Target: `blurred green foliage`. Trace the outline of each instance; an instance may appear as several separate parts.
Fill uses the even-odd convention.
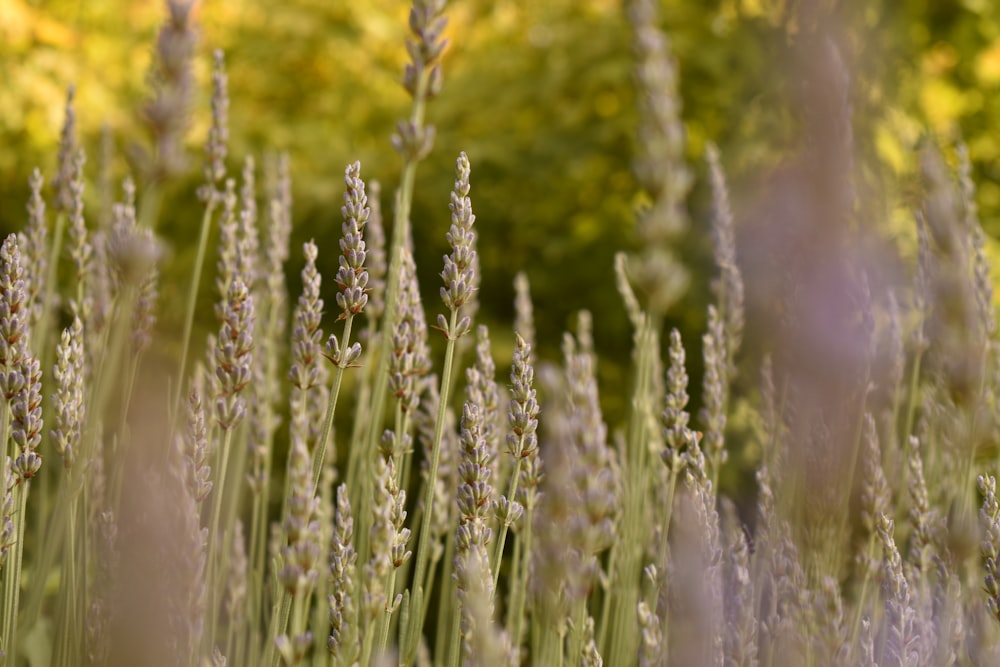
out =
[[[555,356],[561,333],[580,307],[593,310],[604,379],[622,380],[631,337],[613,282],[612,254],[634,246],[633,217],[637,189],[630,170],[635,123],[631,36],[621,3],[608,0],[498,0],[451,3],[444,91],[430,103],[428,118],[438,128],[435,151],[419,172],[413,214],[417,260],[430,314],[436,311],[437,277],[449,219],[447,205],[456,153],[467,150],[473,165],[473,202],[481,235],[483,319],[494,324],[511,322],[514,273],[524,269],[531,278],[543,356]],[[409,100],[398,83],[405,56],[407,3],[400,0],[290,0],[281,3],[247,0],[238,3],[202,2],[195,7],[201,34],[196,70],[200,87],[189,130],[190,176],[171,184],[159,227],[174,253],[162,286],[164,321],[176,323],[194,251],[192,240],[201,212],[194,192],[200,179],[200,148],[207,130],[210,50],[225,49],[230,80],[231,173],[237,174],[242,156],[288,151],[293,164],[295,203],[291,275],[297,276],[301,242],[314,237],[321,248],[321,270],[330,277],[335,268],[343,164],[360,158],[364,176],[381,180],[387,220],[401,164],[388,142],[396,121],[408,112]],[[994,0],[883,0],[843,4],[835,10],[852,74],[858,180],[882,192],[904,192],[917,167],[913,149],[926,134],[968,141],[976,172],[983,225],[993,236],[1000,232],[1000,135],[1000,10]],[[116,150],[109,170],[117,181],[127,172],[126,149],[145,140],[137,111],[144,97],[154,34],[165,13],[159,3],[3,0],[0,14],[0,231],[21,228],[29,174],[36,164],[51,177],[67,84],[77,87],[78,129],[89,154],[88,177],[98,183],[101,127],[108,127]],[[690,201],[694,224],[681,252],[695,273],[694,288],[667,324],[681,327],[690,342],[700,337],[711,274],[703,154],[706,141],[718,143],[733,186],[738,219],[742,192],[753,189],[799,142],[795,72],[788,67],[797,30],[793,0],[709,0],[663,3],[663,24],[680,65],[689,160],[700,180]],[[885,219],[870,222],[889,236],[905,236],[906,198],[887,198]],[[607,397],[613,423],[624,410],[623,397]],[[88,190],[92,224],[98,219],[98,187]],[[204,281],[205,327],[212,282]]]

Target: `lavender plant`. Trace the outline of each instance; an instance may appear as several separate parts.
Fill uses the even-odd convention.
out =
[[[761,309],[738,225],[718,150],[706,151],[713,213],[703,224],[685,205],[697,172],[686,164],[676,67],[650,1],[629,3],[635,33],[641,145],[634,169],[647,204],[635,220],[641,248],[615,260],[622,312],[581,312],[558,360],[544,360],[526,273],[517,273],[513,327],[474,325],[482,276],[467,154],[458,156],[448,210],[437,215],[450,249],[440,273],[444,311],[429,329],[418,283],[410,215],[417,166],[434,147],[426,103],[441,90],[445,2],[414,1],[403,83],[413,105],[392,139],[403,161],[388,248],[375,185],[366,188],[358,161],[347,165],[337,274],[322,281],[324,237],[303,244],[302,293],[290,309],[284,272],[293,225],[291,168],[287,156],[258,171],[253,155],[244,156],[239,182],[227,173],[229,90],[223,53],[215,52],[196,261],[175,345],[151,365],[158,344],[156,218],[172,205],[164,179],[181,171],[197,53],[192,5],[173,0],[157,43],[153,95],[142,112],[155,138],[138,185],[126,178],[122,202],[105,202],[111,226],[99,227],[85,197],[87,177],[71,87],[50,194],[39,170],[32,171],[25,229],[0,247],[0,535],[0,647],[3,665],[311,665],[566,666],[988,665],[1000,660],[1000,505],[996,497],[998,362],[993,285],[967,148],[955,147],[956,171],[934,147],[920,155],[923,183],[912,284],[880,285],[870,267],[836,263],[817,288],[816,268],[790,261],[778,291],[780,320]],[[702,389],[689,379],[685,341],[663,325],[692,277],[674,244],[687,233],[711,238],[717,271],[704,312]],[[623,317],[634,329],[630,387],[601,374],[596,318]],[[192,360],[202,275],[215,225],[219,227],[215,282],[219,299],[206,365]],[[849,119],[840,105],[834,167],[811,170],[814,191],[849,198]],[[831,42],[817,50],[835,97],[845,91],[843,60]],[[330,293],[343,328],[321,348]],[[798,354],[807,342],[843,363],[833,370]],[[623,394],[629,414],[617,424],[601,399]],[[494,359],[513,349],[505,395]],[[742,493],[732,480],[755,467],[756,490]],[[811,320],[827,306],[851,325]],[[761,346],[760,389],[747,388]],[[466,362],[461,343],[475,329],[475,352]],[[440,364],[429,330],[444,336]],[[41,465],[51,450],[63,465]],[[845,338],[823,338],[825,324]]]

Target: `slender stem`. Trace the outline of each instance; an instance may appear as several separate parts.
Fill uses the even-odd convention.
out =
[[[65,628],[67,643],[63,654],[72,652],[71,646],[76,646],[67,639],[74,634],[71,630],[76,622],[76,615],[82,611],[77,600],[78,584],[78,557],[76,533],[76,525],[78,517],[77,505],[78,501],[74,497],[71,508],[71,515],[77,518],[67,523],[68,532],[67,543],[70,547],[65,563],[67,571],[67,581],[66,590],[67,594],[66,623]]]
[[[439,403],[429,469],[423,507],[423,514],[420,531],[414,574],[414,581],[422,581],[427,567],[428,551],[430,544],[430,525],[433,512],[434,494],[434,483],[437,477],[440,460],[440,453],[451,386],[451,374],[454,357],[456,338],[453,334],[457,326],[459,310],[454,308],[451,313],[444,364],[442,372]],[[422,628],[424,619],[421,614],[413,614],[414,628]],[[424,591],[425,596],[430,595],[431,591]]]
[[[603,591],[601,610],[598,624],[598,628],[595,640],[599,647],[604,648],[607,635],[611,605],[611,592],[613,584],[613,577],[616,571],[619,558],[620,548],[620,543],[616,541],[611,547]]]
[[[512,645],[515,649],[519,649],[519,638],[514,637],[512,633],[513,619],[513,614],[516,603],[515,595],[518,589],[520,578],[520,566],[523,548],[523,540],[519,537],[514,543],[514,551],[511,566],[511,573],[508,579],[508,595],[505,624],[504,625],[507,631]]]
[[[262,614],[264,598],[264,567],[263,548],[258,553],[258,541],[264,546],[264,540],[260,538],[266,523],[266,507],[261,489],[253,496],[250,543],[250,571],[252,575],[249,584],[248,606],[247,610],[250,633],[250,645],[256,651],[260,644],[260,624],[263,619]]]
[[[461,659],[462,650],[461,643],[462,638],[461,631],[461,622],[462,606],[460,602],[451,617],[449,640],[449,649],[446,666],[451,667],[458,667]]]
[[[528,577],[530,569],[532,534],[533,536],[532,524],[534,507],[528,506],[525,512],[525,526],[523,538],[522,560],[517,582],[517,587],[512,597],[513,613],[513,625],[511,635],[511,641],[516,646],[520,646],[520,639],[522,632],[527,594]]]
[[[504,520],[501,524],[495,550],[493,562],[493,580],[494,588],[493,593],[495,597],[505,545],[506,538],[510,524],[509,520]],[[524,442],[524,434],[519,437],[518,445],[516,451],[514,468],[511,479],[507,499],[511,502],[515,501],[519,478],[521,465],[523,460],[520,454],[523,450]]]
[[[3,569],[4,599],[2,624],[0,624],[0,640],[2,644],[0,648],[9,655],[13,655],[10,650],[9,639],[9,629],[11,621],[13,569],[12,562],[8,562],[7,566]],[[0,443],[12,462],[14,460],[12,454],[16,453],[16,446],[9,439],[9,431],[8,424],[10,409],[7,401],[0,401]],[[20,523],[22,519],[21,515],[17,514],[12,519]],[[18,544],[13,545],[15,555]],[[8,559],[13,555],[8,553]]]
[[[205,637],[208,642],[214,641],[216,622],[216,614],[219,585],[217,579],[221,574],[218,570],[217,560],[218,556],[217,551],[219,547],[218,530],[227,473],[228,462],[233,432],[233,428],[225,428],[223,435],[223,440],[217,478],[217,488],[213,489],[213,494],[208,547],[208,588],[211,602],[209,606],[210,614],[208,621],[208,631]]]
[[[11,585],[10,602],[7,608],[8,614],[8,634],[4,646],[8,656],[16,655],[17,639],[18,611],[20,592],[20,586],[23,552],[23,544],[25,531],[27,499],[30,484],[30,480],[23,480],[18,489],[18,517],[17,526],[18,534],[17,541],[14,547],[13,562],[8,565],[12,568],[9,573]]]
[[[393,567],[387,577],[385,588],[387,596],[383,611],[378,622],[378,639],[376,647],[375,655],[381,655],[384,651],[387,644],[391,621],[392,613],[395,600],[395,582],[397,574],[397,568]]]
[[[145,189],[139,205],[138,219],[137,223],[140,228],[147,228],[155,231],[159,218],[159,214],[163,197],[162,188],[162,183],[158,178],[150,181]]]
[[[861,590],[856,605],[856,611],[852,625],[850,646],[858,646],[857,639],[865,606],[866,598],[871,576],[870,568],[866,565]],[[869,540],[866,551],[867,556],[870,559],[875,546],[875,534],[873,533]]]
[[[197,302],[199,287],[208,245],[209,235],[215,202],[215,198],[210,196],[203,215],[199,237],[199,242],[194,267],[194,271],[188,292],[182,342],[182,350],[180,360],[180,366],[176,380],[175,396],[173,401],[172,424],[176,426],[180,411],[180,403],[182,398],[186,368]]]
[[[368,441],[369,433],[374,427],[368,416],[368,408],[372,399],[372,391],[371,384],[373,372],[373,364],[364,364],[361,369],[361,377],[356,394],[357,398],[351,436],[346,477],[345,481],[348,489],[353,491],[357,465],[361,457],[359,455]],[[367,340],[372,341],[377,347],[380,343],[377,330],[372,326]],[[377,359],[378,350],[373,350],[369,343],[369,359],[375,353]]]
[[[456,597],[454,593],[455,581],[450,577],[442,577],[443,586],[438,607],[437,630],[435,641],[435,653],[445,656],[446,642],[448,641],[447,632],[450,626],[448,622],[452,605]],[[455,543],[455,531],[449,531],[446,541],[443,568],[447,569],[454,561]],[[422,613],[426,614],[429,596],[425,595]],[[430,575],[427,579],[432,582]]]
[[[328,442],[332,429],[335,411],[345,369],[347,365],[345,361],[350,345],[350,336],[354,317],[352,313],[347,313],[340,356],[336,363],[336,370],[330,392],[328,405],[324,421],[324,426],[312,464],[312,494],[314,495],[319,485]]]
[[[71,498],[75,497],[79,490],[79,482],[75,481],[70,477],[65,484],[60,484],[59,499],[52,514],[49,518],[45,536],[41,546],[42,550],[37,562],[37,573],[46,573],[51,570],[60,551],[64,545],[67,532],[66,526],[71,504]],[[33,627],[38,621],[45,595],[46,576],[31,577],[30,586],[25,608],[24,620],[27,627]]]
[[[860,455],[867,400],[869,375],[866,370],[864,377],[864,382],[853,436],[854,440],[849,464],[845,497],[845,504],[836,535],[837,541],[833,548],[829,550],[828,555],[831,561],[827,566],[834,567],[840,556],[842,545],[841,537],[846,535],[849,529],[848,523],[850,516],[850,499]]]
[[[370,627],[365,633],[362,651],[361,660],[359,664],[362,667],[370,667],[373,645],[376,632],[374,632]]]
[[[901,445],[905,447],[910,435],[912,434],[918,400],[918,394],[923,350],[919,349],[915,355],[911,371],[907,403],[906,418],[903,431],[901,434]],[[903,474],[906,475],[906,467],[904,464],[903,469]]]
[[[358,448],[358,462],[352,461],[348,471],[348,486],[351,496],[351,501],[360,507],[358,533],[364,540],[370,528],[371,514],[369,510],[370,494],[366,492],[370,481],[369,476],[362,474],[358,480],[357,473],[360,465],[368,466],[373,452],[377,451],[377,443],[384,417],[389,364],[393,341],[392,337],[399,299],[399,283],[404,250],[410,235],[410,218],[416,171],[419,159],[412,157],[405,160],[399,187],[397,191],[392,234],[388,257],[389,261],[381,341],[378,346],[378,360],[375,371],[366,448]],[[410,123],[416,128],[422,128],[424,124],[426,103],[430,80],[430,70],[425,68],[418,76],[410,114]],[[365,549],[357,549],[362,560],[366,555]]]
[[[278,594],[269,627],[269,631],[267,639],[264,664],[270,667],[278,667],[280,657],[275,649],[275,638],[283,633],[287,626],[291,609],[291,597],[283,586],[278,586]]]

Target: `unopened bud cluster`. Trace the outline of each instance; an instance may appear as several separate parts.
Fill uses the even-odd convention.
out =
[[[475,288],[475,267],[477,260],[475,247],[476,237],[473,227],[475,220],[469,196],[470,188],[470,164],[464,151],[459,157],[456,164],[456,179],[449,206],[451,213],[451,225],[446,237],[453,251],[444,258],[444,268],[441,274],[444,285],[441,289],[441,296],[444,303],[452,312],[458,312],[473,296]],[[471,322],[467,316],[460,319],[453,331],[443,315],[439,315],[438,326],[451,338],[457,338],[469,330]]]
[[[219,391],[216,401],[217,420],[223,429],[233,429],[246,416],[246,400],[240,394],[252,377],[251,359],[254,318],[254,301],[242,279],[236,278],[230,285],[223,313],[223,321],[215,348],[215,371]]]
[[[476,546],[485,546],[492,538],[492,531],[489,527],[489,509],[492,505],[493,489],[491,483],[491,460],[487,444],[482,434],[483,418],[481,408],[475,404],[466,402],[463,409],[460,443],[461,457],[458,467],[460,482],[457,499],[460,523],[457,535],[456,547],[459,553],[467,552]]]
[[[415,265],[411,254],[404,250],[400,273],[399,300],[392,335],[392,348],[389,360],[389,391],[399,402],[404,412],[411,412],[416,409],[420,396],[417,384],[431,367],[427,342],[427,328],[417,281]]]
[[[357,315],[362,311],[368,300],[367,292],[368,274],[364,267],[366,252],[363,231],[370,215],[364,183],[360,176],[360,162],[355,162],[347,167],[345,174],[346,191],[344,197],[344,205],[341,210],[343,216],[340,265],[335,278],[340,290],[337,296],[337,304],[343,310],[345,318],[348,314]]]
[[[69,328],[63,330],[57,350],[57,362],[53,374],[57,384],[57,390],[54,397],[55,427],[50,433],[54,447],[62,458],[66,468],[72,467],[81,436],[85,412],[84,389],[85,383],[83,333],[81,320],[77,316]]]
[[[301,273],[303,285],[294,313],[292,340],[292,365],[288,376],[294,387],[305,392],[318,384],[319,365],[316,363],[320,356],[321,322],[324,302],[320,296],[321,276],[316,267],[318,248],[312,240],[302,245],[306,263]]]
[[[361,313],[368,301],[368,274],[365,268],[366,251],[363,232],[370,214],[365,193],[365,185],[360,176],[360,162],[355,162],[347,167],[345,174],[346,191],[344,197],[342,235],[340,242],[341,255],[335,280],[339,288],[336,299],[342,313],[339,319],[347,319]],[[335,364],[342,367],[356,365],[362,351],[359,342],[343,349],[336,335],[331,335],[326,346],[326,356]]]

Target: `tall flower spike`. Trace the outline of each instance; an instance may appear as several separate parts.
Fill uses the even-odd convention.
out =
[[[985,561],[984,566],[985,571],[984,588],[987,598],[986,603],[991,614],[1000,624],[1000,504],[997,499],[996,492],[996,479],[992,476],[980,476],[978,478],[978,486],[983,498],[980,516],[984,532],[984,536],[981,543],[981,550]]]
[[[63,331],[57,350],[57,363],[53,372],[57,385],[57,391],[53,398],[56,424],[50,434],[54,447],[62,458],[66,468],[72,467],[81,436],[85,412],[84,390],[85,390],[84,356],[82,324],[79,318],[74,318],[72,325]]]
[[[461,458],[458,469],[461,480],[457,499],[460,523],[457,534],[456,549],[460,556],[475,548],[485,546],[492,538],[492,532],[488,525],[493,493],[491,482],[490,457],[482,432],[482,414],[480,406],[466,401],[463,411],[461,436],[460,440]]]
[[[667,446],[661,454],[664,461],[671,470],[675,469],[680,463],[686,447],[690,441],[688,424],[690,416],[686,409],[689,398],[687,393],[688,377],[685,366],[685,351],[679,331],[674,329],[670,332],[669,351],[669,367],[667,373],[665,404],[663,415],[663,424],[664,438]]]
[[[639,151],[634,168],[639,182],[651,200],[650,205],[639,217],[638,232],[644,250],[630,259],[631,272],[649,299],[649,309],[655,315],[662,315],[686,289],[690,279],[689,273],[667,245],[688,228],[685,200],[693,179],[684,162],[684,129],[681,121],[677,66],[670,54],[667,38],[658,28],[657,3],[652,0],[633,0],[628,12],[635,34],[635,46],[637,61],[636,75],[639,91]]]
[[[525,460],[537,456],[537,417],[539,409],[533,384],[534,372],[531,363],[531,347],[520,334],[515,333],[516,344],[511,372],[510,405],[508,412],[509,432],[506,437],[507,450],[513,463],[515,479],[511,479],[511,486],[522,483]],[[496,499],[494,511],[501,526],[497,549],[497,560],[501,559],[507,529],[519,521],[524,511],[524,506],[519,500],[519,493],[523,497],[523,488],[516,488],[514,494],[508,493]]]
[[[507,499],[515,504],[511,519],[515,521],[518,507],[531,511],[536,507],[538,500],[538,487],[542,478],[537,435],[539,407],[534,386],[533,356],[530,344],[524,339],[517,335],[514,359],[511,374],[511,400],[509,418],[512,433],[508,435],[508,450],[522,459],[516,498]],[[514,439],[523,440],[519,445]]]
[[[478,261],[475,246],[475,233],[473,226],[475,220],[469,196],[470,188],[469,180],[471,168],[467,155],[463,151],[456,162],[456,179],[449,206],[452,222],[447,238],[453,252],[444,258],[444,268],[441,274],[444,285],[441,289],[441,296],[445,306],[457,316],[461,314],[462,308],[472,297],[475,289],[475,267]],[[465,334],[471,326],[471,319],[467,316],[462,316],[453,330],[444,315],[438,315],[438,326],[450,338],[457,338]]]
[[[216,305],[216,316],[222,319],[225,300],[232,280],[238,275],[239,235],[239,227],[236,216],[237,197],[235,189],[235,180],[227,179],[225,185],[225,190],[222,195],[223,209],[219,224],[219,232],[217,270],[216,287],[223,302]]]
[[[313,494],[310,473],[310,456],[303,441],[299,440],[293,444],[288,486],[289,490],[286,515],[284,519],[284,531],[288,539],[287,545],[283,547],[284,567],[279,574],[279,580],[291,595],[307,594],[315,584],[318,576],[317,568],[320,551],[320,530],[318,520],[320,499]]]
[[[184,462],[186,473],[186,481],[192,496],[199,507],[208,496],[213,486],[211,479],[211,467],[208,460],[209,456],[208,436],[204,408],[200,393],[197,389],[192,389],[188,399],[187,422],[187,428],[185,433]]]
[[[342,318],[350,314],[357,315],[362,311],[368,300],[367,292],[368,274],[364,267],[366,252],[363,231],[370,215],[364,183],[360,176],[360,162],[356,162],[346,168],[345,177],[347,190],[344,196],[344,205],[341,210],[344,218],[342,229],[343,235],[340,241],[341,255],[340,266],[336,275],[336,281],[340,289],[337,299],[338,306],[343,310]]]
[[[229,108],[228,79],[226,72],[224,53],[220,48],[213,52],[214,64],[212,79],[212,94],[211,103],[212,119],[205,147],[205,163],[204,170],[206,184],[200,193],[203,198],[218,197],[221,193],[219,187],[225,177],[226,171],[225,161],[227,155],[229,138],[228,117]]]
[[[366,229],[367,247],[367,265],[369,273],[369,300],[367,306],[366,314],[370,322],[376,323],[380,320],[385,309],[386,281],[388,268],[387,264],[386,241],[380,199],[381,188],[379,182],[373,180],[369,185],[369,197],[370,213]]]
[[[878,517],[890,511],[891,491],[881,466],[881,452],[874,418],[869,412],[864,415],[863,432],[861,510],[862,524],[867,534],[872,536],[876,535]],[[862,560],[861,564],[873,576],[877,574],[878,564],[866,551],[859,556]]]
[[[140,354],[151,346],[156,320],[156,305],[159,298],[158,284],[159,280],[159,270],[154,266],[139,287],[138,296],[132,318],[132,346],[135,354]]]
[[[729,368],[726,335],[723,321],[715,307],[709,304],[708,311],[708,331],[703,337],[703,355],[705,364],[704,387],[704,407],[700,414],[705,427],[704,447],[713,467],[713,474],[717,480],[718,469],[727,459],[727,453],[725,449],[726,406],[728,399],[728,374]]]
[[[243,522],[237,518],[234,523],[226,596],[225,607],[231,626],[241,626],[245,620],[245,607],[247,599],[247,557],[244,537]]]
[[[13,467],[15,473],[20,480],[28,480],[35,476],[43,461],[36,451],[41,441],[42,426],[41,383],[42,374],[39,361],[27,354],[22,360],[18,373],[22,376],[22,383],[18,392],[11,402],[11,438],[20,450],[14,462]]]
[[[86,160],[83,150],[79,149],[74,157],[73,164],[73,177],[70,183],[69,188],[72,195],[72,204],[68,212],[69,218],[68,230],[70,254],[76,269],[76,278],[78,282],[83,282],[88,272],[89,263],[93,250],[89,242],[84,215],[84,185],[83,170]],[[84,304],[74,302],[73,307],[78,315]]]
[[[530,285],[527,275],[523,272],[519,272],[514,278],[515,296],[515,322],[514,329],[533,350],[535,343],[535,332],[533,312],[533,305],[530,292]]]
[[[288,486],[288,499],[283,526],[288,543],[281,548],[283,567],[278,574],[278,581],[292,597],[308,601],[319,577],[319,567],[322,551],[322,530],[320,526],[320,499],[314,494],[309,453],[303,441],[299,438],[292,445]],[[278,651],[288,665],[299,664],[312,644],[312,632],[293,622],[291,633],[279,635],[275,640]]]
[[[153,98],[146,104],[143,115],[153,139],[155,156],[154,161],[149,167],[154,177],[161,178],[178,173],[184,166],[182,135],[187,126],[189,110],[194,91],[194,78],[191,63],[195,47],[196,35],[192,18],[193,0],[167,0],[169,17],[158,33],[155,49],[155,62],[151,78],[154,89]]]
[[[439,59],[448,41],[442,37],[447,21],[442,15],[446,0],[414,0],[410,13],[409,24],[413,37],[407,40],[407,49],[411,59],[405,68],[402,82],[404,87],[419,104],[440,92],[443,80]],[[433,126],[425,125],[422,117],[418,116],[397,123],[397,130],[392,139],[393,147],[408,160],[421,160],[428,154],[433,146],[435,132]]]
[[[21,257],[16,235],[11,234],[4,241],[0,251],[0,365],[5,376],[9,371],[16,370],[27,351],[27,301]],[[15,388],[6,377],[0,377],[0,384],[7,400],[12,398]]]
[[[415,264],[409,251],[404,250],[402,256],[399,290],[399,298],[392,335],[392,347],[389,362],[389,392],[398,399],[404,411],[413,411],[420,401],[419,380],[428,373],[431,367],[427,337],[427,327],[417,280]]]
[[[303,245],[303,252],[306,261],[301,273],[303,288],[293,313],[292,352],[292,364],[288,375],[292,383],[303,395],[292,394],[299,400],[305,400],[304,393],[319,384],[318,376],[320,349],[320,340],[322,336],[321,324],[324,302],[320,295],[320,291],[322,278],[316,267],[318,248],[312,240]]]
[[[256,198],[256,169],[255,162],[252,156],[248,155],[245,159],[242,174],[242,182],[239,199],[240,209],[238,217],[239,233],[237,244],[237,272],[244,280],[249,288],[253,290],[259,277],[259,256],[260,246],[258,226],[258,208]]]
[[[360,162],[354,162],[346,168],[344,177],[346,188],[344,196],[342,234],[340,241],[341,254],[335,280],[340,290],[336,296],[336,301],[342,312],[338,319],[349,319],[362,312],[368,300],[368,273],[365,267],[366,247],[363,235],[365,227],[370,215],[364,183],[360,175]],[[361,343],[355,343],[343,350],[337,335],[331,335],[326,345],[327,355],[336,365],[345,367],[355,364],[361,354]]]
[[[268,296],[272,309],[277,309],[275,320],[279,329],[285,329],[285,312],[284,305],[287,298],[287,289],[285,281],[284,263],[289,259],[289,246],[292,223],[291,210],[292,204],[291,181],[289,169],[289,160],[287,154],[282,154],[277,160],[275,180],[269,203],[269,218],[268,241],[264,254],[266,265],[266,281]]]
[[[510,665],[510,648],[505,637],[496,627],[493,621],[494,611],[494,589],[487,552],[482,545],[476,545],[471,549],[456,556],[455,575],[458,600],[461,608],[460,624],[462,664],[468,667],[488,667]]]
[[[46,220],[46,206],[42,195],[43,179],[40,171],[36,168],[29,180],[31,195],[27,208],[28,212],[28,224],[24,233],[19,235],[19,245],[22,249],[25,259],[27,300],[30,308],[29,325],[34,325],[41,317],[44,306],[40,299],[44,293],[48,261],[48,232]]]
[[[331,581],[329,601],[331,630],[328,642],[328,648],[338,667],[353,665],[357,659],[360,651],[357,602],[355,598],[357,587],[357,555],[353,547],[353,522],[347,485],[340,485],[337,490],[337,501],[336,520],[332,538],[332,545],[330,553],[330,575]]]
[[[716,262],[721,274],[713,283],[716,298],[721,308],[725,332],[727,361],[731,375],[734,371],[734,360],[735,354],[741,343],[744,326],[744,283],[736,258],[736,246],[732,212],[725,177],[720,164],[718,150],[711,143],[706,150],[710,171],[713,201],[712,234]]]
[[[73,104],[75,93],[75,87],[71,85],[67,91],[64,121],[61,129],[57,161],[57,171],[52,181],[52,185],[55,191],[55,209],[60,212],[67,213],[73,208],[73,195],[70,187],[74,177],[74,161],[77,147],[76,142],[76,116]]]
[[[415,0],[410,12],[409,23],[415,38],[407,41],[407,49],[411,58],[404,71],[403,84],[405,89],[415,97],[424,92],[432,96],[438,94],[442,81],[439,59],[448,41],[442,37],[447,21],[441,14],[446,4],[445,0]],[[428,87],[426,91],[417,91],[424,73],[429,75]]]
[[[139,286],[149,278],[155,267],[160,251],[151,231],[147,229],[140,229],[137,225],[135,201],[135,185],[130,177],[126,177],[122,182],[123,200],[112,207],[112,221],[110,233],[99,232],[94,245],[103,250],[106,260],[106,267],[93,266],[99,262],[91,262],[93,269],[103,269],[114,282],[116,290],[123,285]]]
[[[0,514],[0,569],[5,565],[9,551],[17,539],[13,518],[15,512],[13,490],[17,480],[13,472],[10,457],[4,457],[0,463]]]
[[[974,285],[977,309],[986,337],[990,337],[996,332],[996,322],[993,303],[993,288],[990,262],[985,247],[986,238],[978,216],[975,185],[972,176],[972,166],[967,146],[959,144],[957,151],[959,159],[959,184],[961,192],[963,221],[971,243]]]
[[[588,520],[585,531],[588,553],[598,553],[611,545],[615,534],[615,516],[618,504],[617,482],[607,441],[607,428],[601,413],[596,376],[595,362],[589,330],[589,319],[582,317],[578,345],[574,345],[572,336],[566,335],[564,349],[569,406],[569,429],[576,448],[572,471],[580,501]]]
[[[387,578],[394,569],[400,567],[411,555],[405,548],[411,532],[402,526],[405,519],[405,491],[400,490],[394,481],[396,472],[393,458],[378,457],[376,459],[373,507],[373,519],[370,533],[371,557],[364,569],[365,590],[363,607],[368,622],[369,632],[373,631],[371,624],[380,612],[395,607],[399,602],[399,598],[392,600],[387,599],[393,592],[386,589]]]
[[[233,429],[246,416],[246,400],[240,394],[251,379],[252,341],[254,321],[254,301],[242,279],[237,278],[231,283],[223,315],[223,322],[216,344],[214,358],[219,391],[216,401],[217,420],[223,429]]]
[[[499,453],[498,435],[500,431],[499,414],[499,393],[495,379],[495,363],[491,354],[491,346],[488,328],[484,325],[478,325],[476,335],[476,363],[466,370],[466,390],[467,400],[480,406],[483,413],[483,434],[493,462],[492,469],[495,484],[500,484],[498,475]]]
[[[886,579],[887,598],[886,603],[886,620],[888,631],[884,660],[881,664],[894,667],[904,667],[911,664],[923,664],[920,660],[912,662],[912,652],[916,650],[916,638],[914,633],[915,611],[912,605],[909,584],[904,574],[902,561],[893,536],[894,522],[883,514],[879,517],[877,529],[883,548],[883,562]]]
[[[908,490],[911,502],[909,516],[913,532],[910,537],[910,550],[908,562],[922,578],[928,576],[935,552],[933,531],[936,523],[935,511],[931,506],[920,450],[920,441],[914,436],[909,437],[909,457],[907,462],[908,478]]]

